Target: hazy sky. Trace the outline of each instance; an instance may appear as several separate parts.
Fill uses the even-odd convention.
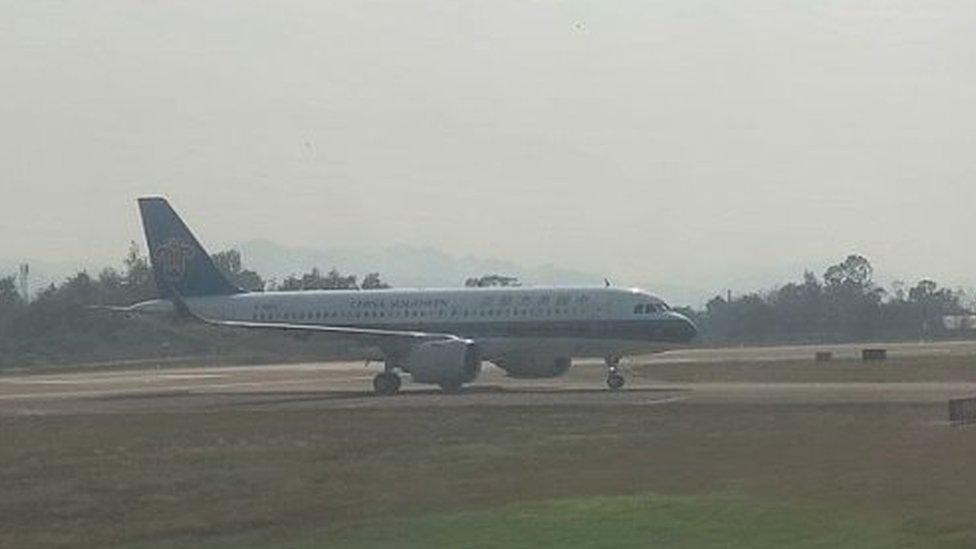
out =
[[[114,262],[141,234],[134,199],[143,194],[167,194],[204,241],[216,246],[256,238],[312,247],[407,244],[534,264],[547,263],[607,274],[629,283],[657,280],[718,284],[723,277],[823,263],[855,251],[869,256],[883,275],[908,279],[926,275],[954,284],[976,285],[976,254],[972,248],[976,191],[976,3],[952,0],[809,1],[389,1],[90,1],[0,0],[0,258]]]

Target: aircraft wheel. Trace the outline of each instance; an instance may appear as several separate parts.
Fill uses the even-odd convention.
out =
[[[384,396],[390,396],[395,394],[398,392],[401,385],[401,379],[397,374],[390,372],[383,372],[375,376],[373,382],[374,391],[377,395]]]
[[[615,372],[609,374],[607,378],[606,382],[610,390],[618,390],[624,386],[625,382],[625,378],[621,375]]]

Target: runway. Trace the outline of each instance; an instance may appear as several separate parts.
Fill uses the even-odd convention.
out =
[[[575,373],[555,380],[531,381],[509,379],[500,370],[488,366],[476,383],[466,387],[460,394],[443,394],[436,386],[412,384],[406,375],[402,393],[393,397],[378,397],[372,394],[371,384],[377,368],[366,369],[361,363],[300,364],[236,367],[210,367],[114,372],[35,375],[0,377],[0,415],[22,415],[78,413],[189,412],[221,409],[260,409],[371,408],[494,405],[498,406],[579,404],[600,405],[640,405],[672,400],[687,394],[687,389],[678,385],[634,383],[625,391],[612,395],[606,390],[598,369],[584,367]]]
[[[156,412],[191,413],[218,410],[271,410],[357,408],[414,408],[444,406],[647,406],[676,402],[699,403],[934,403],[976,394],[976,369],[972,378],[941,379],[936,375],[911,381],[885,380],[861,381],[823,380],[803,382],[780,379],[774,382],[762,380],[764,373],[777,374],[787,365],[817,368],[809,359],[814,347],[787,347],[689,350],[633,360],[626,366],[628,385],[620,392],[609,392],[603,383],[604,370],[599,361],[580,361],[562,378],[535,380],[517,380],[506,377],[502,371],[487,364],[480,378],[458,395],[448,395],[431,386],[412,384],[407,375],[401,395],[380,398],[371,394],[371,381],[379,366],[367,367],[361,363],[292,364],[228,367],[211,366],[13,375],[0,376],[0,416]],[[976,355],[976,344],[965,343],[885,345],[896,359],[911,361],[920,357],[964,361]],[[755,364],[759,374],[720,381],[694,379],[701,368],[722,369],[717,363]],[[655,378],[655,366],[679,365],[689,378],[672,382]],[[840,357],[854,357],[861,346],[827,347]]]

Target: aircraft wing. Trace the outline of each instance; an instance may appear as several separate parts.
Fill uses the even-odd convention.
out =
[[[380,340],[404,340],[418,342],[437,340],[461,339],[453,334],[409,331],[404,331],[354,327],[262,322],[207,319],[195,315],[195,319],[208,325],[229,328],[260,330],[267,330],[307,334],[335,335]]]
[[[104,311],[116,313],[137,313],[142,312],[130,306],[123,306],[101,305],[89,305],[84,307],[85,309],[95,311]]]
[[[408,351],[412,346],[431,341],[458,340],[463,339],[453,334],[352,327],[303,324],[210,319],[203,317],[192,311],[180,295],[174,294],[171,298],[178,315],[207,325],[232,329],[259,330],[308,335],[336,336],[348,340],[356,340],[379,347],[385,352],[391,354],[399,354]]]

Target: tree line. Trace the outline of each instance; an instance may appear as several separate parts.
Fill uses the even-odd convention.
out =
[[[282,347],[274,344],[274,336],[236,337],[229,335],[216,337],[202,329],[163,322],[147,322],[91,311],[91,305],[128,305],[158,297],[152,267],[134,242],[123,260],[121,270],[110,266],[94,276],[85,271],[79,272],[59,284],[51,284],[27,300],[19,292],[15,276],[0,277],[0,367],[64,361],[93,361],[143,357],[224,353],[234,349],[254,355]],[[278,291],[355,289],[368,290],[391,287],[376,273],[368,273],[361,280],[355,275],[345,275],[334,269],[324,274],[316,268],[307,273],[291,275],[280,281],[264,278],[244,266],[239,251],[231,249],[211,255],[215,264],[232,283],[248,291]]]
[[[891,289],[884,289],[873,280],[874,270],[869,260],[859,255],[851,255],[841,262],[828,268],[819,279],[813,272],[806,272],[802,280],[788,283],[765,292],[754,292],[729,298],[718,296],[708,302],[704,310],[683,309],[699,326],[704,341],[708,343],[736,343],[829,342],[939,338],[953,335],[943,325],[943,316],[966,314],[970,304],[964,291],[940,287],[935,281],[924,279],[909,287],[902,283],[895,283]]]
[[[295,346],[283,346],[271,336],[218,336],[197,327],[136,321],[115,315],[93,314],[89,305],[128,305],[156,297],[156,288],[150,263],[133,242],[119,269],[107,267],[94,276],[84,271],[41,290],[27,302],[18,291],[15,276],[0,277],[0,367],[41,363],[181,355],[243,353],[253,357],[281,358],[281,352],[291,352]],[[966,314],[969,305],[965,292],[942,287],[932,280],[922,280],[910,287],[900,283],[887,290],[875,283],[871,263],[863,256],[853,255],[827,269],[821,277],[807,271],[802,279],[765,291],[711,299],[703,309],[679,308],[697,323],[704,344],[733,344],[921,339],[951,336],[941,323],[944,315]],[[238,250],[226,250],[212,256],[216,266],[235,284],[248,291],[279,291],[389,288],[378,273],[368,273],[362,279],[333,269],[325,273],[318,269],[277,280],[266,279],[244,266]],[[496,274],[466,279],[465,287],[519,286],[518,278]],[[316,357],[309,346],[306,357]]]
[[[334,268],[324,275],[318,268],[313,268],[310,272],[299,275],[293,274],[279,282],[273,279],[266,280],[257,273],[243,267],[240,251],[231,249],[211,255],[215,265],[230,281],[239,287],[248,291],[283,291],[359,289],[366,290],[390,288],[390,285],[382,281],[379,272],[367,273],[359,283],[356,275],[344,275]]]

